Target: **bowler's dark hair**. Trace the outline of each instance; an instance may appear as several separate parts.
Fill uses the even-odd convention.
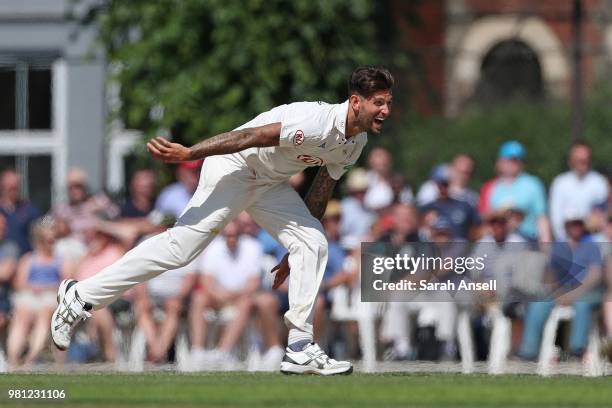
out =
[[[348,87],[349,95],[356,94],[366,98],[378,91],[391,90],[394,84],[394,79],[389,70],[383,67],[371,66],[362,66],[355,69],[350,76],[348,83]]]

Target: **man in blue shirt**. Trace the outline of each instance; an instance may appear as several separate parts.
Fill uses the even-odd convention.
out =
[[[30,226],[33,221],[42,215],[40,211],[33,205],[27,201],[21,199],[20,183],[21,181],[19,174],[13,170],[6,170],[0,174],[0,213],[5,216],[7,224],[7,229],[6,238],[11,241],[15,242],[19,248],[20,255],[31,250],[29,235]]]
[[[508,141],[503,144],[499,150],[497,167],[500,175],[491,193],[490,206],[493,210],[509,208],[516,208],[522,211],[525,217],[518,230],[521,235],[533,241],[550,242],[551,238],[550,226],[546,212],[546,197],[543,183],[536,177],[523,171],[523,162],[525,155],[525,150],[522,144],[516,141]]]
[[[473,206],[464,201],[457,200],[451,197],[449,188],[450,176],[449,171],[447,167],[440,167],[432,174],[432,179],[436,184],[439,190],[439,194],[436,199],[422,208],[422,213],[435,212],[437,216],[447,219],[451,224],[454,236],[464,239],[468,239],[472,236],[473,228],[480,224],[480,219],[476,210]]]
[[[569,211],[564,218],[568,242],[555,242],[552,248],[548,270],[554,283],[548,300],[529,303],[525,316],[523,338],[519,355],[524,358],[532,360],[537,358],[540,346],[540,340],[543,328],[554,306],[572,306],[574,310],[574,316],[571,322],[571,331],[569,348],[572,355],[581,357],[586,349],[589,331],[592,323],[592,311],[601,303],[602,293],[601,283],[603,260],[598,246],[587,232],[584,223],[584,215]]]

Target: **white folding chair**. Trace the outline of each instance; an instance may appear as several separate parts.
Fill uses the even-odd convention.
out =
[[[504,374],[506,368],[507,358],[511,348],[511,334],[512,324],[510,319],[506,317],[498,306],[493,306],[488,313],[492,323],[488,361],[488,373],[494,375]]]
[[[359,290],[352,290],[345,286],[339,286],[330,291],[332,302],[330,317],[331,320],[340,322],[347,321],[353,321],[357,322],[359,330],[359,338],[362,355],[363,371],[368,372],[376,371],[376,332],[375,327],[376,319],[382,316],[385,307],[384,303],[366,302],[361,302]]]
[[[544,327],[537,369],[537,374],[544,376],[549,376],[554,374],[555,352],[555,342],[558,326],[561,321],[567,321],[572,319],[574,315],[574,309],[570,306],[555,306],[551,312],[549,317]],[[583,374],[586,376],[602,376],[604,373],[604,363],[601,358],[600,353],[600,341],[598,324],[594,324],[589,335],[589,340],[583,361]]]
[[[461,356],[462,372],[465,374],[473,373],[474,369],[474,363],[475,357],[473,340],[472,335],[472,330],[470,320],[470,314],[468,309],[460,308],[457,317],[457,339]]]

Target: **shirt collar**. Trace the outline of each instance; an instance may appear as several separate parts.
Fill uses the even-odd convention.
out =
[[[366,134],[366,132],[363,132],[356,135],[349,140],[346,136],[346,130],[349,105],[349,101],[348,99],[344,102],[336,105],[334,112],[334,127],[336,130],[336,139],[338,143],[344,144],[350,141],[353,143],[356,143],[360,136]]]
[[[334,126],[339,134],[340,138],[345,140],[346,136],[346,124],[348,113],[348,99],[344,102],[336,105],[334,119]]]
[[[573,178],[577,181],[581,182],[585,180],[589,177],[590,177],[592,170],[590,169],[582,176],[580,176],[576,171],[572,170],[570,170],[570,171],[573,176]]]

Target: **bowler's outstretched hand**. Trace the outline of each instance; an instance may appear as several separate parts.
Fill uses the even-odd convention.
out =
[[[161,137],[157,137],[150,140],[147,144],[147,149],[155,159],[168,163],[176,163],[190,160],[190,149],[178,143],[171,142]]]

